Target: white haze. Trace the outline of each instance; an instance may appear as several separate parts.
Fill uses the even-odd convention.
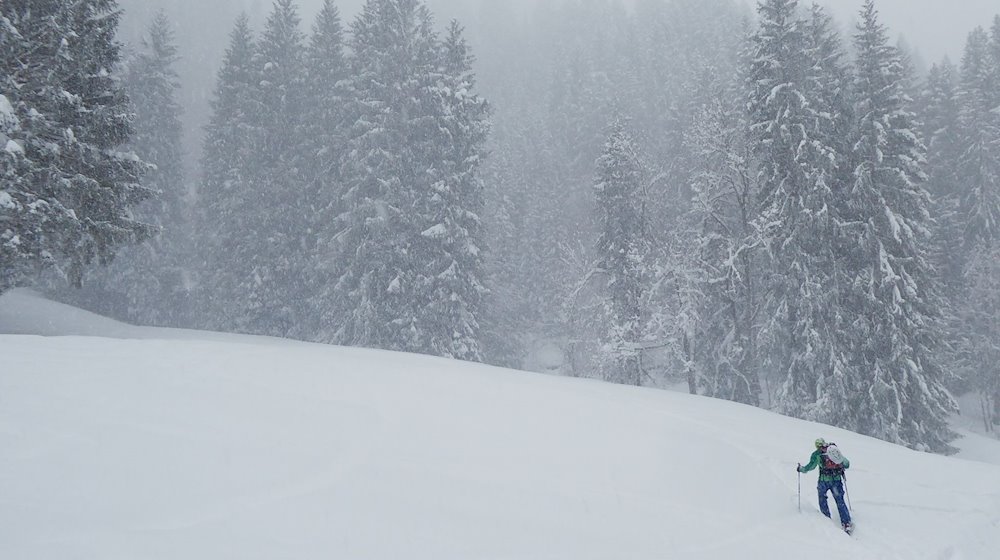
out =
[[[200,152],[201,127],[207,122],[212,91],[231,27],[239,13],[246,12],[258,30],[272,7],[269,0],[118,0],[123,12],[121,39],[127,43],[138,43],[145,27],[157,11],[163,9],[174,24],[182,60],[176,65],[181,79],[181,100],[185,110],[185,135],[188,145],[186,151],[190,179],[194,180],[197,157]],[[945,56],[958,63],[968,33],[977,26],[988,24],[1000,10],[997,0],[879,0],[877,6],[891,32],[910,47],[918,70]],[[482,44],[481,37],[504,32],[490,27],[490,19],[480,6],[498,9],[490,0],[426,0],[439,23],[456,19],[466,26],[467,34],[474,51]],[[824,0],[821,4],[826,5],[848,33],[862,0]],[[526,15],[535,10],[567,2],[591,2],[597,0],[501,0],[505,8],[519,10]],[[306,32],[324,0],[298,0],[304,28]],[[364,5],[364,0],[335,0],[346,26]],[[644,1],[664,0],[622,0],[628,7]],[[755,2],[742,1],[748,12],[752,12]],[[481,76],[481,83],[488,84],[488,76]],[[490,91],[484,89],[483,95],[490,100]],[[704,0],[724,2],[729,0]]]

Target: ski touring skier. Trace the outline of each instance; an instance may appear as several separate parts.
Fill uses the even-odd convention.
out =
[[[836,445],[830,442],[826,442],[822,437],[815,440],[816,449],[812,454],[808,463],[804,466],[799,464],[796,472],[805,473],[819,467],[818,487],[817,486],[820,511],[827,517],[832,517],[828,504],[828,493],[832,493],[837,506],[839,517],[844,531],[850,534],[854,529],[849,509],[845,501],[845,492],[843,480],[846,478],[845,471],[850,466],[850,462],[842,455]]]

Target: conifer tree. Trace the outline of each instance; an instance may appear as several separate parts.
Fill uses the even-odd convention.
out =
[[[954,350],[967,333],[968,323],[960,318],[958,310],[967,298],[967,287],[964,278],[967,256],[964,246],[964,225],[961,217],[962,185],[959,175],[961,155],[961,132],[957,69],[947,58],[931,67],[918,99],[918,113],[923,120],[922,137],[927,144],[927,166],[928,174],[927,189],[931,196],[932,236],[929,257],[935,271],[935,283],[939,287],[944,303],[943,310],[947,328],[947,350],[941,354],[947,369],[958,375],[959,370]],[[953,378],[948,384],[953,390],[960,387]]]
[[[419,0],[369,0],[352,26],[351,46],[354,56],[349,94],[349,120],[354,123],[348,139],[349,158],[345,165],[345,209],[336,222],[338,242],[346,268],[337,283],[331,303],[342,309],[342,322],[334,338],[339,343],[443,355],[465,359],[480,359],[477,309],[482,287],[478,279],[479,240],[477,210],[482,204],[482,193],[474,174],[480,158],[480,106],[466,74],[454,74],[466,56],[456,49],[442,46],[433,30],[431,14]]]
[[[429,146],[435,171],[431,192],[424,194],[427,229],[421,232],[419,242],[428,258],[422,262],[424,280],[420,284],[416,299],[430,303],[421,309],[425,326],[421,346],[432,354],[478,361],[482,359],[481,325],[486,289],[483,260],[486,247],[481,220],[484,209],[484,191],[479,172],[485,153],[484,146],[489,130],[489,107],[475,92],[475,77],[472,70],[473,57],[463,36],[463,28],[452,20],[440,45],[437,83],[432,89],[438,104],[436,146]]]
[[[250,305],[253,332],[286,337],[293,331],[302,313],[299,304],[308,300],[304,285],[305,245],[313,210],[309,207],[314,201],[308,197],[303,185],[301,149],[301,119],[303,87],[305,39],[294,0],[275,0],[257,47],[261,77],[258,89],[260,102],[259,125],[263,131],[250,184],[256,203],[251,209],[256,222],[255,229],[265,234],[250,240],[256,246],[252,256],[252,273],[255,280],[242,295]]]
[[[961,137],[960,110],[958,91],[958,69],[946,58],[939,63],[933,65],[930,69],[918,102],[923,124],[922,137],[927,144],[929,177],[927,188],[935,200],[935,217],[940,218],[957,209],[957,202],[959,185],[958,170],[961,154]]]
[[[133,133],[125,90],[113,73],[120,59],[120,47],[114,38],[120,17],[114,0],[81,0],[77,2],[10,0],[0,4],[0,110],[0,272],[0,292],[30,281],[39,271],[57,265],[72,285],[79,285],[85,269],[94,262],[108,263],[120,246],[144,240],[154,234],[154,228],[134,218],[130,210],[152,194],[138,182],[147,165],[123,149]]]
[[[140,50],[126,62],[122,79],[135,113],[135,133],[128,145],[138,156],[154,166],[143,176],[142,185],[158,195],[136,208],[135,216],[157,227],[161,233],[144,243],[123,249],[108,266],[94,269],[87,276],[82,288],[73,292],[60,291],[57,297],[69,299],[74,304],[99,313],[141,325],[176,326],[187,320],[186,311],[190,311],[187,295],[187,253],[190,243],[186,238],[190,229],[185,199],[184,171],[182,162],[180,108],[175,98],[179,85],[174,66],[178,58],[171,24],[161,10],[151,21],[142,40]]]
[[[248,304],[244,296],[256,281],[252,264],[256,250],[256,235],[268,235],[257,228],[256,218],[259,202],[252,189],[256,162],[261,147],[260,100],[258,89],[261,79],[255,43],[245,13],[237,21],[230,35],[230,41],[219,75],[212,106],[213,114],[207,127],[202,166],[203,178],[199,193],[198,233],[203,242],[201,249],[202,261],[199,290],[208,321],[205,327],[238,332],[253,332]]]
[[[606,350],[613,363],[605,364],[604,379],[634,386],[643,384],[638,345],[643,335],[643,315],[642,302],[649,276],[645,261],[650,251],[643,196],[643,171],[637,148],[620,120],[613,124],[602,155],[598,158],[594,189],[596,194],[601,232],[597,245],[597,267],[607,279],[606,316],[610,319],[604,338]]]
[[[1000,105],[1000,71],[994,70],[997,65],[991,52],[991,40],[987,32],[979,28],[970,34],[962,62],[960,96],[960,118],[962,134],[959,176],[964,188],[961,213],[965,222],[965,241],[970,249],[978,245],[988,245],[1000,236],[1000,113],[996,110]],[[998,25],[992,43],[1000,43],[1000,25]]]
[[[873,0],[866,0],[855,37],[856,54],[857,138],[854,148],[855,172],[849,207],[849,221],[857,227],[849,233],[858,240],[850,259],[852,283],[845,298],[850,316],[852,400],[850,414],[842,418],[839,425],[862,433],[917,448],[943,452],[950,450],[949,441],[953,438],[946,417],[958,407],[944,386],[938,355],[939,347],[936,331],[941,312],[932,285],[932,273],[926,257],[929,232],[929,196],[922,186],[927,177],[922,170],[925,150],[918,138],[913,116],[904,100],[902,68],[895,48],[889,45],[885,28],[879,23]]]
[[[1000,426],[1000,327],[996,318],[1000,312],[1000,246],[983,246],[969,256],[965,274],[965,299],[957,305],[957,325],[961,330],[956,344],[958,357],[957,368],[962,376],[963,387],[977,392],[981,400],[984,417],[984,426],[987,431],[997,431]]]
[[[959,333],[957,347],[957,366],[966,385],[978,392],[983,402],[987,431],[1000,423],[1000,370],[997,366],[997,350],[1000,346],[1000,334],[995,325],[997,308],[1000,247],[1000,16],[994,22],[991,35],[978,28],[970,34],[962,64],[959,98],[961,155],[957,173],[963,191],[957,219],[964,228],[964,245],[959,253],[964,265],[962,277],[964,290],[955,300],[955,331]]]
[[[770,259],[770,275],[764,280],[774,287],[770,322],[763,338],[764,356],[783,381],[777,404],[779,410],[793,416],[830,421],[840,407],[829,400],[843,399],[843,389],[831,386],[843,374],[842,354],[838,344],[838,318],[836,314],[835,263],[837,153],[835,147],[823,143],[833,138],[837,123],[819,108],[834,101],[834,94],[828,92],[840,75],[835,45],[830,45],[828,25],[821,13],[814,13],[813,23],[807,25],[798,19],[796,0],[767,0],[758,6],[762,26],[754,38],[748,105],[751,131],[759,169],[759,206],[757,223]]]
[[[330,340],[339,320],[329,302],[335,282],[343,265],[337,257],[333,223],[342,211],[341,197],[343,193],[342,167],[348,127],[345,120],[347,97],[343,84],[348,72],[344,48],[344,33],[338,9],[332,0],[326,0],[314,24],[305,55],[303,100],[301,113],[302,161],[300,168],[303,187],[303,198],[310,201],[309,215],[303,217],[307,227],[303,238],[305,250],[315,256],[302,270],[305,293],[310,309],[300,313],[296,328],[300,336],[326,341]]]

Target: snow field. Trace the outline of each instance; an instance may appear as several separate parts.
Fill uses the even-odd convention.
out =
[[[288,558],[417,559],[697,559],[851,558],[855,560],[989,560],[1000,547],[1000,466],[920,453],[837,429],[782,417],[756,408],[682,394],[519,372],[428,357],[206,333],[135,328],[81,314],[21,294],[0,299],[0,332],[29,331],[28,318],[49,331],[88,331],[89,336],[0,335],[0,558],[37,559],[257,559]],[[797,512],[795,463],[807,461],[814,438],[834,440],[852,461],[847,487],[858,528],[853,539],[816,511],[815,472],[801,476],[802,513]],[[985,449],[998,443],[980,438],[975,443]]]

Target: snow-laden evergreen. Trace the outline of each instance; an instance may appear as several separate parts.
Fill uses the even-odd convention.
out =
[[[604,376],[606,380],[633,385],[642,385],[642,377],[639,343],[642,339],[644,314],[643,303],[650,276],[647,259],[650,252],[644,188],[645,181],[644,172],[637,148],[622,121],[616,121],[612,127],[602,155],[597,159],[594,185],[601,229],[601,234],[597,242],[597,273],[605,278],[607,298],[605,303],[606,331],[603,337],[605,347]]]
[[[1000,110],[1000,73],[996,69],[999,54],[995,56],[991,51],[992,44],[1000,44],[1000,22],[998,22],[992,42],[988,33],[981,28],[974,30],[969,37],[962,63],[960,93],[960,120],[962,133],[959,177],[964,184],[962,211],[966,223],[965,240],[970,247],[991,243],[1000,237]]]
[[[153,193],[139,183],[148,166],[126,147],[133,133],[132,115],[124,88],[114,73],[120,60],[120,44],[114,39],[120,15],[113,0],[44,1],[5,0],[0,7],[0,150],[0,292],[32,281],[40,270],[56,266],[71,284],[79,285],[85,270],[95,262],[108,263],[120,246],[149,238],[156,229],[134,217],[131,210]]]
[[[303,310],[297,307],[307,301],[303,270],[307,260],[305,239],[311,225],[308,218],[313,212],[313,202],[303,185],[302,169],[303,161],[301,116],[304,104],[304,74],[305,36],[294,0],[275,0],[257,44],[257,67],[261,73],[258,91],[261,112],[256,117],[262,132],[259,148],[254,155],[254,171],[247,194],[253,199],[255,227],[265,234],[246,240],[256,246],[252,255],[252,282],[240,295],[249,307],[252,332],[286,336],[295,329]]]
[[[212,104],[212,118],[206,129],[206,138],[202,161],[203,176],[199,190],[199,203],[197,235],[201,239],[198,293],[201,307],[212,311],[206,314],[206,327],[247,333],[252,329],[245,294],[249,293],[255,281],[252,263],[258,238],[269,234],[256,229],[255,219],[260,202],[254,195],[251,188],[262,132],[256,119],[261,112],[257,88],[261,80],[255,42],[247,17],[243,15],[239,18],[230,34],[230,43],[220,70]]]
[[[948,298],[951,307],[961,299],[962,270],[964,266],[963,251],[963,226],[960,212],[962,185],[959,175],[961,156],[961,138],[960,107],[958,93],[958,69],[947,59],[931,66],[917,102],[923,124],[922,136],[928,151],[927,157],[928,179],[926,187],[932,197],[933,235],[934,239],[932,259],[944,297]]]
[[[352,26],[351,46],[353,53],[350,82],[348,154],[344,167],[344,212],[337,218],[339,257],[345,265],[334,291],[334,302],[340,310],[340,324],[333,340],[339,343],[419,352],[476,360],[482,356],[479,337],[478,311],[484,288],[480,275],[482,240],[478,230],[483,194],[475,175],[482,154],[484,107],[473,91],[464,44],[454,27],[443,44],[434,31],[431,14],[419,0],[370,0]]]
[[[853,153],[855,169],[847,220],[851,224],[847,232],[857,240],[849,259],[851,284],[844,287],[849,323],[851,377],[847,382],[852,395],[850,411],[840,419],[840,426],[894,442],[946,452],[953,435],[946,423],[947,415],[956,410],[955,401],[943,385],[944,375],[939,360],[940,301],[934,292],[932,272],[927,259],[930,219],[930,199],[924,187],[925,148],[917,136],[916,123],[902,88],[904,78],[896,49],[888,44],[886,28],[879,22],[873,0],[866,0],[855,37],[856,73],[854,88],[857,102],[858,127]]]
[[[954,243],[960,264],[964,265],[961,276],[962,284],[952,306],[956,336],[954,369],[966,388],[971,388],[979,394],[987,419],[986,426],[993,430],[1000,422],[1000,368],[997,361],[1000,336],[996,328],[998,263],[1000,255],[1000,17],[998,15],[989,34],[981,28],[974,30],[969,36],[961,67],[961,82],[958,94],[959,112],[957,123],[960,152],[956,172],[959,187],[956,196],[955,229],[962,231],[964,244]]]
[[[837,402],[846,399],[844,388],[836,386],[844,376],[844,353],[840,345],[835,262],[839,193],[836,146],[829,144],[839,132],[832,112],[837,78],[842,78],[836,37],[831,38],[830,24],[818,10],[808,24],[799,19],[796,0],[769,0],[759,5],[761,26],[754,38],[748,106],[751,132],[759,173],[759,210],[754,222],[770,260],[764,280],[771,291],[762,339],[762,366],[777,373],[783,384],[776,401],[778,409],[795,416],[830,421],[844,407]]]
[[[338,275],[337,270],[344,265],[338,258],[333,226],[342,209],[343,182],[341,168],[343,164],[347,130],[345,105],[347,100],[344,81],[347,77],[347,62],[344,51],[345,39],[339,10],[332,0],[325,0],[313,26],[305,54],[304,71],[304,100],[299,117],[302,123],[301,136],[302,142],[300,171],[303,184],[303,198],[309,202],[309,211],[300,218],[306,230],[303,242],[304,248],[312,255],[302,273],[309,310],[302,309],[296,318],[295,333],[298,337],[329,341],[340,320],[329,300]]]
[[[142,244],[123,248],[110,264],[92,269],[86,274],[81,288],[54,286],[49,289],[58,297],[90,310],[138,324],[169,326],[186,324],[190,317],[188,263],[191,248],[189,211],[183,167],[181,109],[177,101],[179,85],[175,67],[178,61],[177,47],[172,24],[161,10],[151,21],[136,51],[124,62],[121,77],[135,115],[134,122],[135,132],[128,145],[139,157],[153,166],[142,177],[141,184],[155,193],[154,197],[138,206],[133,214],[139,219],[157,227],[158,234]]]

